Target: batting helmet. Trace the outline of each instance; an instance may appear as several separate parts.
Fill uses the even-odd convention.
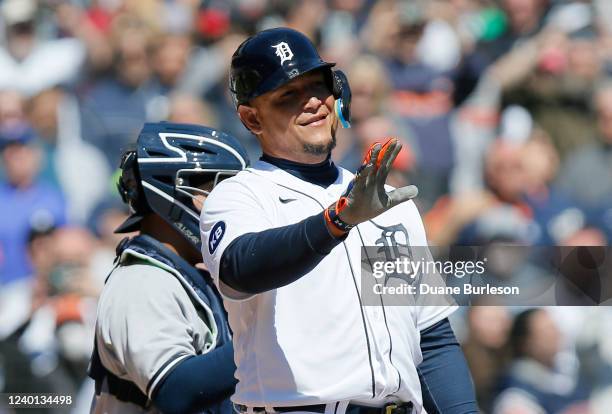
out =
[[[248,166],[248,156],[240,143],[232,136],[208,127],[192,125],[161,122],[145,124],[137,139],[136,147],[125,151],[121,161],[121,176],[117,186],[123,201],[129,204],[132,214],[115,232],[122,233],[138,230],[145,214],[152,212],[162,217],[195,247],[200,251],[201,245],[199,229],[199,212],[194,207],[193,200],[197,194],[207,195],[220,180],[236,174]]]
[[[235,106],[248,103],[252,99],[265,93],[277,89],[296,77],[315,70],[322,70],[324,74],[330,89],[336,99],[335,110],[343,127],[350,127],[350,105],[351,93],[347,78],[341,71],[335,71],[330,69],[336,64],[322,60],[312,42],[303,34],[295,30],[287,28],[275,28],[262,31],[244,41],[233,54],[230,72],[230,90]]]

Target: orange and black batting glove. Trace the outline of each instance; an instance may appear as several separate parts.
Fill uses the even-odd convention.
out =
[[[350,231],[357,223],[347,223],[340,217],[340,213],[349,205],[350,196],[356,182],[361,179],[361,174],[365,169],[373,166],[377,171],[385,155],[391,144],[398,140],[391,138],[380,148],[375,160],[373,157],[375,147],[381,143],[377,142],[373,143],[367,150],[361,165],[356,172],[355,176],[348,186],[341,197],[334,203],[327,208],[324,213],[325,219],[334,236],[338,237]]]

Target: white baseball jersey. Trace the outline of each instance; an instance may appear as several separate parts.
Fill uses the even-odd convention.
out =
[[[416,366],[422,361],[420,346],[420,331],[447,317],[455,307],[379,306],[361,306],[360,295],[361,247],[380,245],[382,238],[416,246],[426,246],[426,237],[419,213],[412,201],[401,204],[372,220],[359,225],[309,272],[289,285],[253,296],[241,295],[219,281],[219,266],[224,250],[235,239],[244,234],[293,224],[321,212],[339,198],[354,176],[341,168],[337,181],[325,188],[302,180],[264,161],[258,161],[254,166],[219,184],[208,197],[201,222],[204,260],[223,296],[233,334],[238,383],[233,402],[250,406],[290,406],[318,404],[349,400],[379,406],[391,399],[414,402],[417,412],[422,411],[422,398]]]
[[[100,359],[106,368],[120,378],[135,383],[141,391],[150,398],[164,377],[182,361],[189,357],[210,351],[216,344],[216,325],[210,328],[205,321],[215,321],[211,310],[207,310],[207,315],[200,315],[178,278],[169,274],[177,271],[154,259],[146,258],[152,264],[135,264],[128,266],[120,266],[111,273],[99,300],[96,327],[97,347]],[[135,404],[118,400],[103,387],[101,394],[95,398],[92,413],[120,414],[159,413],[154,407],[145,410]],[[129,255],[129,249],[122,254]]]

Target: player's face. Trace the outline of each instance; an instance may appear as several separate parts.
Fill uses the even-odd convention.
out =
[[[217,175],[208,173],[202,174],[196,174],[191,175],[185,184],[196,191],[188,191],[191,195],[192,203],[195,210],[199,213],[201,213],[208,195],[213,189],[215,185],[235,174],[236,173],[221,173]]]
[[[193,170],[182,170],[177,173],[177,185],[175,189],[177,196],[181,202],[190,207],[197,213],[201,213],[206,199],[208,195],[214,186],[215,180],[215,173],[207,172],[195,169]]]
[[[335,133],[337,122],[334,111],[334,98],[321,71],[315,71],[299,77],[279,88],[254,99],[251,108],[255,111],[258,124],[253,132],[258,135],[264,152],[270,155],[302,162],[317,162],[326,157],[335,144]]]
[[[207,196],[200,194],[194,196],[193,203],[195,210],[199,213],[201,213],[202,209],[203,209],[204,203],[207,197]]]

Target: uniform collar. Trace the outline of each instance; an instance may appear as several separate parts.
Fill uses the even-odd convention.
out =
[[[334,194],[338,196],[344,191],[349,182],[353,177],[351,173],[339,167],[335,166],[338,173],[336,180],[326,188],[301,179],[296,176],[291,174],[285,170],[260,159],[246,170],[250,172],[266,178],[280,186],[300,191],[311,195],[318,194],[325,191],[330,194]]]
[[[260,159],[279,168],[300,179],[322,187],[327,188],[337,180],[339,172],[335,165],[331,159],[331,154],[323,161],[321,163],[311,164],[306,164],[284,159],[273,157],[264,153]]]

